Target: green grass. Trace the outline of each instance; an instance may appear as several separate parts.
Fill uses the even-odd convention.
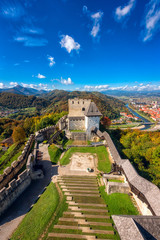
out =
[[[115,193],[108,195],[107,194],[105,191],[105,187],[103,186],[100,187],[100,192],[102,197],[107,205],[111,215],[139,215],[139,213],[137,209],[133,204],[129,195],[120,193]]]
[[[124,181],[117,179],[108,179],[109,182],[118,182],[123,183]]]
[[[8,148],[8,149],[5,153],[0,159],[0,164],[4,163],[0,168],[0,174],[2,174],[5,168],[9,167],[13,161],[17,160],[18,158],[21,154],[23,150],[24,146],[24,144],[19,145],[15,144],[12,145],[12,146]]]
[[[69,139],[65,144],[65,146],[72,145],[74,141],[75,140]]]
[[[98,147],[73,147],[68,150],[64,155],[60,161],[60,164],[63,165],[67,165],[70,161],[70,159],[73,153],[79,152],[82,153],[86,153],[97,154],[98,160],[98,169],[99,171],[108,172],[111,170],[111,162],[110,164],[108,153],[105,147],[104,146],[100,146]]]
[[[13,234],[11,238],[11,240],[19,240],[17,239],[24,240],[29,240],[34,239],[34,240],[38,239],[47,225],[56,209],[58,205],[59,201],[59,195],[55,185],[52,183],[50,183],[46,190],[42,195],[38,201],[33,207],[26,215],[16,230]]]
[[[70,132],[85,132],[85,130],[70,130]]]
[[[48,149],[51,161],[53,164],[57,164],[60,157],[62,153],[62,150],[58,148],[53,144],[49,146]]]

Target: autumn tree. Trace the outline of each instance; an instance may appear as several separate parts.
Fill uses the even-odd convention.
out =
[[[12,136],[14,143],[23,142],[24,141],[26,137],[24,129],[20,126],[16,126],[18,127],[15,127],[13,131]]]
[[[101,121],[101,125],[102,125],[106,128],[108,128],[111,124],[111,120],[107,117],[106,116],[102,118]]]

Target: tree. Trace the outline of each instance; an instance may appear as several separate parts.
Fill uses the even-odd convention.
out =
[[[106,116],[101,119],[101,124],[106,128],[108,128],[111,124],[111,120],[107,117]]]
[[[20,126],[16,126],[18,127],[14,128],[12,136],[14,143],[23,142],[24,141],[26,137],[24,129]]]

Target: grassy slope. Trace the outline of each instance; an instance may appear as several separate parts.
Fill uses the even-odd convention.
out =
[[[110,214],[113,215],[137,215],[139,214],[138,211],[133,204],[129,196],[130,195],[119,193],[115,193],[108,195],[107,194],[105,191],[105,187],[103,186],[101,187],[100,188],[100,192],[102,197],[105,201],[105,202],[108,206],[109,211],[110,209]]]
[[[49,146],[48,149],[51,161],[53,164],[57,164],[62,152],[62,150],[58,148],[53,144]]]
[[[11,238],[11,240],[19,240],[17,239],[29,240],[33,239],[36,240],[42,233],[51,218],[57,207],[59,201],[59,197],[58,192],[54,184],[50,183],[46,190],[42,195],[38,201],[33,207],[26,215],[15,232],[13,234]]]
[[[60,161],[60,164],[63,165],[67,165],[70,161],[70,157],[71,157],[73,153],[78,152],[85,153],[89,153],[93,154],[96,153],[98,157],[98,170],[105,172],[109,172],[111,169],[111,162],[110,164],[108,153],[105,147],[104,146],[100,146],[98,147],[74,147],[69,149],[65,154]]]
[[[13,161],[17,160],[18,158],[21,154],[23,150],[24,146],[24,144],[20,145],[18,149],[16,145],[17,144],[14,144],[10,147],[9,147],[5,154],[0,158],[0,163],[5,162],[7,162],[2,166],[0,168],[0,174],[2,174],[5,168],[9,167]],[[10,159],[10,157],[12,153],[12,157]]]

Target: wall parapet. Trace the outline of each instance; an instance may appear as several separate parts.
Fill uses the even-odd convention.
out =
[[[0,191],[0,214],[1,216],[4,212],[17,198],[30,184],[31,183],[31,179],[29,170],[25,170],[20,174],[19,174],[17,179],[14,179],[9,183],[7,188],[5,187],[3,187]]]
[[[12,162],[11,166],[6,168],[3,173],[4,174],[0,175],[0,189],[1,189],[7,185],[14,177],[20,170],[24,165],[26,162],[31,149],[35,139],[35,137],[32,133],[29,138],[23,150],[21,155],[18,157],[17,161]]]

